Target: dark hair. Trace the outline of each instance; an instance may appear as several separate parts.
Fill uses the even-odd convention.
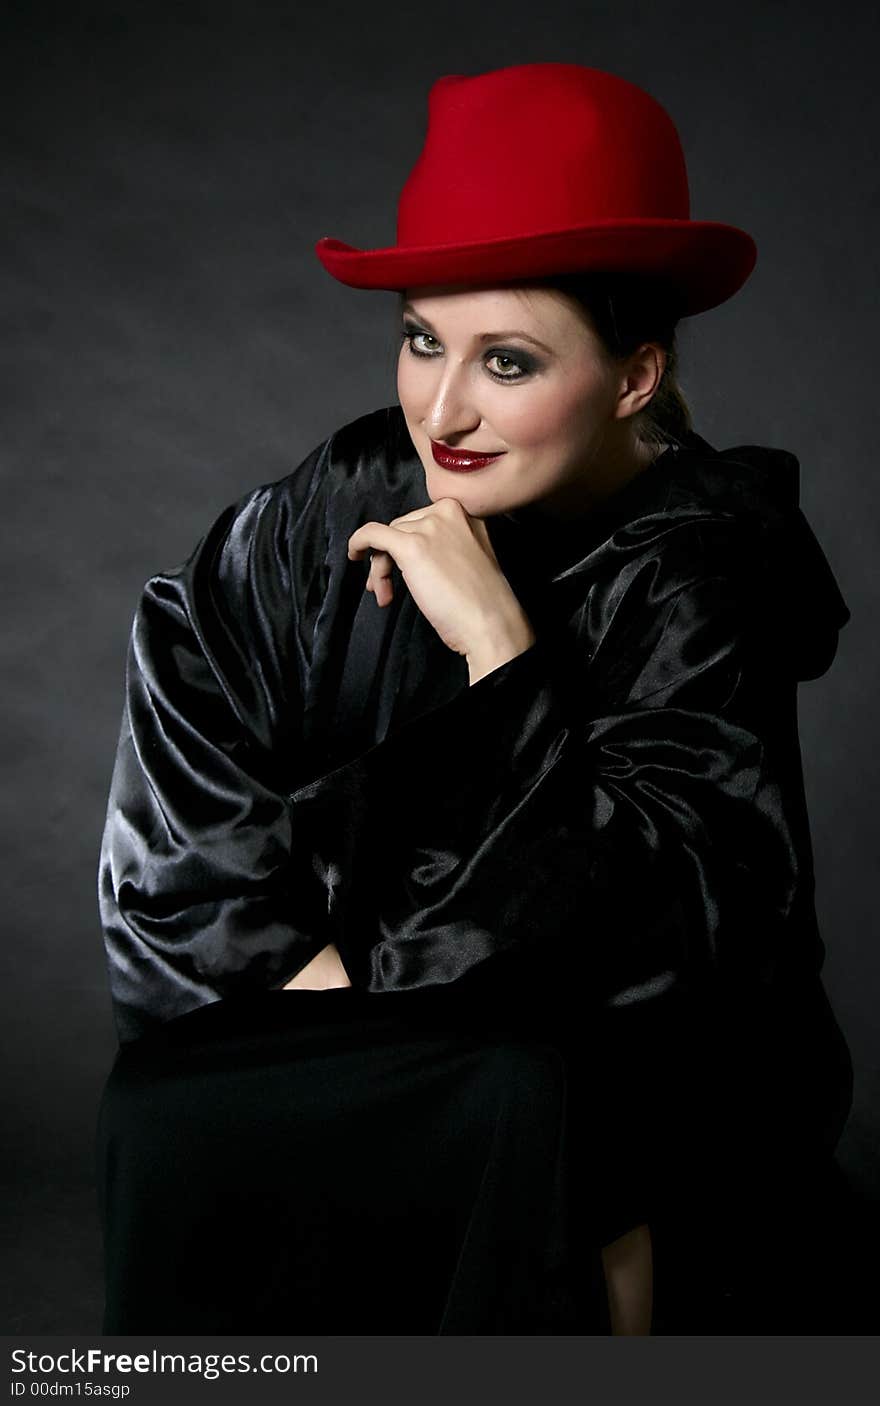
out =
[[[558,291],[572,298],[585,313],[610,358],[621,363],[644,342],[656,342],[666,353],[665,368],[659,384],[647,406],[633,417],[635,433],[639,440],[659,450],[669,444],[680,444],[693,427],[689,408],[677,380],[678,366],[677,326],[680,319],[673,288],[650,276],[624,273],[598,273],[590,271],[530,280],[530,284]]]

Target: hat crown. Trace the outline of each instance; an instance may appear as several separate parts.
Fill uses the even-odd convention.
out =
[[[571,63],[549,62],[511,66],[474,75],[443,75],[429,90],[427,133],[421,151],[398,198],[396,245],[365,250],[324,235],[314,247],[324,269],[351,287],[400,290],[554,278],[570,273],[591,272],[646,277],[661,286],[679,317],[704,311],[730,298],[748,278],[758,257],[755,242],[747,232],[727,223],[691,219],[686,163],[677,130],[663,106],[641,88],[617,75]]]
[[[476,75],[447,75],[436,80],[429,91],[427,132],[423,148],[399,196],[397,245],[411,247],[518,237],[525,231],[569,229],[632,219],[689,220],[690,204],[686,162],[676,126],[660,103],[636,85],[616,75],[575,64],[550,62],[511,66]]]

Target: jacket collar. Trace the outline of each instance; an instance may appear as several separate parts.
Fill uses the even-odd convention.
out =
[[[529,505],[488,520],[490,536],[499,558],[526,555],[540,576],[553,576],[584,557],[597,545],[608,538],[617,526],[647,514],[667,510],[672,496],[672,486],[685,469],[685,462],[697,457],[717,457],[717,452],[710,443],[692,430],[680,444],[671,445],[636,475],[580,517],[553,520]]]

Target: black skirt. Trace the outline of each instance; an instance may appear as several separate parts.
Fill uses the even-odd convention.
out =
[[[744,1215],[749,1175],[760,1196],[779,1183],[779,1155],[770,1151],[771,1116],[757,1122],[753,1101],[739,1098],[737,1115],[693,1041],[700,1037],[666,1005],[655,1015],[617,1011],[613,1021],[534,1001],[523,988],[515,997],[473,983],[402,993],[367,993],[357,989],[278,991],[203,1006],[122,1047],[105,1086],[97,1125],[98,1186],[105,1248],[107,1334],[527,1334],[608,1332],[600,1249],[635,1225],[677,1215],[676,1207],[717,1220],[732,1204],[720,1175],[733,1182]]]

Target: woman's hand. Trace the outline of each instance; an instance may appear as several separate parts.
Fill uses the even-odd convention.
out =
[[[392,520],[389,524],[372,521],[363,524],[349,538],[348,557],[355,560],[372,553],[366,588],[374,593],[378,605],[385,606],[393,599],[392,570],[396,563],[416,604],[448,647],[467,658],[472,682],[528,648],[536,639],[530,623],[497,561],[484,520],[470,516],[457,499],[445,498]]]
[[[326,946],[281,989],[325,989],[352,986],[343,965],[335,944],[331,943]]]

